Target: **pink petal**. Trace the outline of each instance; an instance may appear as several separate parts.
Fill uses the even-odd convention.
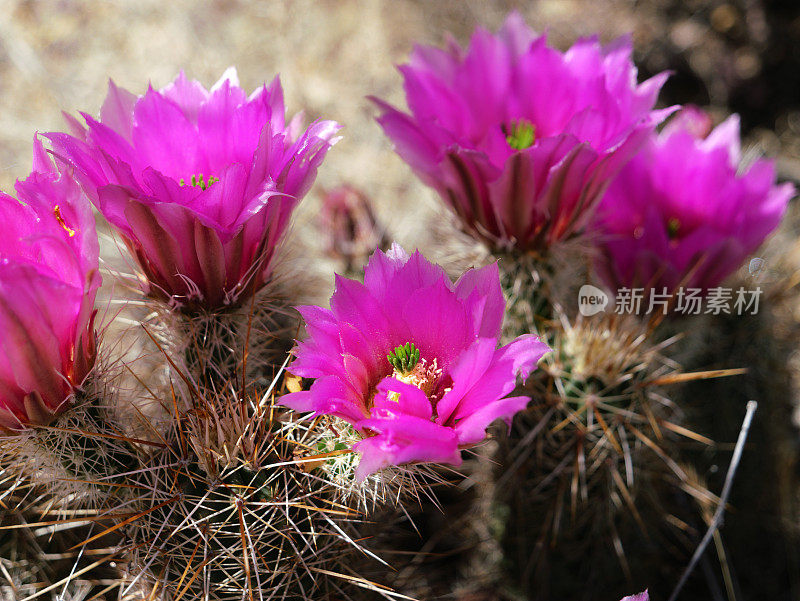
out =
[[[101,122],[121,135],[130,143],[132,139],[133,118],[134,106],[136,102],[136,96],[125,89],[117,87],[112,80],[109,79],[108,86],[108,92],[100,112]]]
[[[526,396],[510,397],[497,400],[483,406],[479,409],[457,422],[455,428],[460,445],[468,445],[478,443],[486,437],[486,430],[491,423],[500,418],[504,420],[506,424],[510,425],[512,417],[518,412],[523,410],[532,399]]]
[[[139,161],[147,164],[175,180],[182,178],[189,179],[204,167],[198,164],[198,133],[196,127],[188,120],[179,106],[151,88],[136,104],[134,111],[135,124],[132,135],[133,144],[137,152]]]
[[[458,465],[462,462],[455,435],[452,430],[439,426],[425,419],[408,415],[376,417],[358,422],[357,427],[374,431],[380,434],[366,438],[352,446],[354,450],[362,455],[356,474],[356,479],[362,479],[368,475],[390,465],[398,465],[415,462],[438,462]]]
[[[188,79],[182,69],[176,79],[161,90],[161,94],[172,101],[180,107],[189,121],[196,123],[202,105],[207,101],[209,94],[207,90],[197,81]]]
[[[505,301],[500,283],[498,266],[496,262],[482,268],[476,269],[470,269],[463,274],[456,283],[455,289],[457,297],[466,303],[468,312],[474,316],[475,323],[474,330],[478,337],[499,337],[505,310]]]
[[[384,378],[377,387],[377,394],[374,400],[374,408],[400,414],[410,415],[425,419],[430,420],[432,412],[431,403],[427,396],[417,387],[403,382],[395,378]]]

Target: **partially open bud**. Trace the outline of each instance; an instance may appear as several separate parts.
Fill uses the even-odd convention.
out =
[[[93,215],[88,200],[68,174],[59,174],[37,139],[34,146],[34,169],[28,178],[15,184],[19,200],[0,192],[0,220],[3,224],[3,235],[0,239],[0,430],[15,430],[32,424],[47,424],[61,411],[92,368],[95,360],[94,301],[100,282],[98,259],[99,250]]]
[[[325,193],[320,218],[320,225],[325,237],[325,251],[329,256],[345,262],[347,271],[352,271],[359,268],[378,247],[385,251],[389,245],[384,229],[378,222],[368,197],[356,188],[346,184],[337,187]]]

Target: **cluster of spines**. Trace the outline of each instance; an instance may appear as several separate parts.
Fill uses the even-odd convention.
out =
[[[126,434],[124,427],[115,421],[108,385],[118,366],[99,361],[96,369],[77,392],[69,407],[51,425],[31,427],[24,431],[0,438],[0,463],[4,477],[0,483],[2,502],[8,510],[0,526],[0,540],[8,539],[11,547],[3,550],[0,561],[9,560],[7,572],[11,577],[0,587],[0,600],[11,589],[11,598],[33,598],[51,590],[60,599],[80,601],[87,598],[106,599],[104,595],[122,585],[113,563],[124,557],[123,543],[113,525],[128,516],[126,510],[133,496],[128,477],[130,471],[140,469],[144,461],[143,448],[150,443]]]
[[[344,598],[353,590],[381,591],[381,585],[359,577],[347,562],[348,549],[361,548],[354,527],[368,509],[397,498],[400,490],[414,489],[415,482],[401,471],[360,483],[353,476],[357,462],[349,449],[322,450],[330,444],[328,423],[310,422],[274,404],[281,389],[282,369],[298,324],[272,285],[256,297],[248,308],[194,315],[148,300],[153,310],[140,326],[170,368],[167,382],[139,380],[139,389],[152,399],[145,407],[111,381],[111,372],[134,373],[135,363],[115,371],[100,360],[97,377],[104,383],[91,398],[80,394],[54,425],[3,438],[2,458],[8,470],[24,456],[24,466],[15,472],[13,487],[19,492],[42,488],[25,475],[48,473],[47,499],[59,499],[52,523],[56,532],[68,527],[80,516],[90,516],[84,542],[73,540],[63,557],[76,559],[85,548],[90,562],[74,563],[76,572],[96,562],[95,568],[71,575],[73,563],[66,561],[67,574],[56,573],[46,582],[15,564],[19,582],[32,581],[31,594],[46,585],[80,586],[104,598],[92,581],[115,581],[121,598],[205,598],[216,601],[268,594],[288,599]],[[112,576],[98,572],[115,562],[122,572]],[[27,503],[25,509],[41,506],[41,494],[36,494],[37,504]],[[360,555],[378,557],[365,549]],[[132,416],[142,424],[127,423]],[[127,415],[115,410],[126,406]]]
[[[514,337],[532,330],[542,335],[553,349],[522,389],[532,400],[527,410],[517,416],[508,435],[502,434],[494,502],[507,523],[500,541],[509,560],[504,578],[529,593],[545,597],[571,594],[572,588],[546,590],[571,582],[562,570],[601,570],[584,574],[587,581],[626,585],[637,571],[651,571],[653,556],[643,552],[654,541],[681,538],[674,525],[697,515],[687,516],[670,501],[681,489],[702,498],[705,486],[692,471],[681,466],[680,439],[685,436],[706,444],[711,441],[686,427],[683,415],[667,397],[666,384],[683,380],[677,365],[665,358],[656,323],[609,314],[582,319],[564,309],[574,305],[575,291],[559,282],[557,263],[582,245],[579,239],[553,249],[547,257],[504,255],[503,282],[512,317],[505,322],[506,336]],[[582,568],[571,557],[591,558]],[[682,540],[684,553],[692,543]]]
[[[319,420],[307,421],[275,405],[278,383],[277,379],[262,393],[255,386],[221,395],[199,390],[191,391],[191,409],[176,412],[166,446],[149,457],[149,468],[140,472],[134,481],[140,492],[137,519],[126,526],[135,570],[130,574],[130,588],[143,582],[145,591],[159,588],[174,596],[226,601],[266,592],[284,599],[349,598],[355,590],[374,591],[386,590],[353,572],[353,555],[378,558],[363,546],[355,529],[369,507],[364,494],[374,494],[373,503],[386,501],[386,481],[359,484],[352,481],[353,461],[349,480],[344,474],[340,480],[330,477],[329,462],[350,454],[349,449],[329,449],[328,422]],[[414,483],[401,477],[397,488]],[[359,485],[373,490],[358,490]]]

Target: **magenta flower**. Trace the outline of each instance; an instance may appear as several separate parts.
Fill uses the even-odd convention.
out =
[[[93,308],[96,292],[101,282],[98,263],[99,248],[91,206],[79,187],[67,173],[59,174],[37,138],[34,142],[33,170],[28,178],[15,184],[20,201],[0,192],[0,220],[3,224],[3,234],[0,238],[0,429],[12,430],[33,424],[46,424],[66,406],[75,389],[79,387],[93,366],[96,352]]]
[[[260,289],[270,278],[273,257],[291,218],[292,210],[313,184],[317,168],[336,139],[337,123],[319,120],[302,132],[300,114],[286,124],[282,89],[278,78],[247,96],[238,85],[235,71],[230,68],[210,91],[181,73],[171,84],[158,92],[151,87],[139,98],[109,82],[109,91],[98,121],[84,114],[88,129],[71,120],[73,135],[50,133],[55,152],[71,162],[97,208],[120,233],[146,276],[150,294],[182,306],[214,309],[237,304]]]
[[[434,188],[457,215],[466,230],[496,250],[544,250],[556,242],[580,231],[610,180],[637,149],[648,133],[670,111],[651,111],[667,73],[661,74],[637,86],[630,41],[623,38],[603,48],[595,37],[578,41],[565,54],[547,46],[546,36],[533,33],[518,14],[512,12],[496,36],[478,28],[466,50],[451,40],[445,50],[424,46],[415,48],[408,65],[401,66],[410,116],[376,99],[383,113],[378,120],[398,152],[424,182]]]
[[[506,397],[514,390],[518,374],[526,378],[549,348],[535,336],[525,335],[498,349],[498,343],[505,305],[496,264],[466,272],[454,285],[441,268],[428,262],[418,251],[410,257],[396,243],[387,254],[376,250],[365,269],[364,284],[338,276],[330,310],[312,306],[298,308],[306,322],[308,339],[299,344],[290,371],[298,376],[316,379],[310,390],[282,396],[282,403],[296,410],[337,416],[349,422],[365,437],[353,447],[362,456],[356,475],[360,478],[387,466],[413,462],[442,462],[460,465],[460,449],[484,440],[486,427],[498,417],[509,423],[512,416],[527,405],[529,398],[520,396]]]
[[[771,161],[757,160],[747,168],[740,168],[739,117],[733,116],[711,131],[709,118],[697,109],[685,109],[669,122],[659,136],[653,135],[640,152],[623,170],[609,189],[598,210],[594,226],[600,239],[602,254],[598,264],[598,273],[611,289],[642,287],[673,292],[679,286],[706,289],[716,286],[746,259],[778,225],[794,190],[791,184],[775,185],[775,171]]]
[[[649,601],[649,595],[647,589],[643,592],[635,595],[625,597],[620,601]]]

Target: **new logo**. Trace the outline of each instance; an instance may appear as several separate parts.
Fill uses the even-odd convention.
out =
[[[602,311],[604,311],[609,301],[608,295],[602,290],[594,286],[586,284],[580,288],[578,296],[578,305],[579,311],[584,317],[592,316]]]

